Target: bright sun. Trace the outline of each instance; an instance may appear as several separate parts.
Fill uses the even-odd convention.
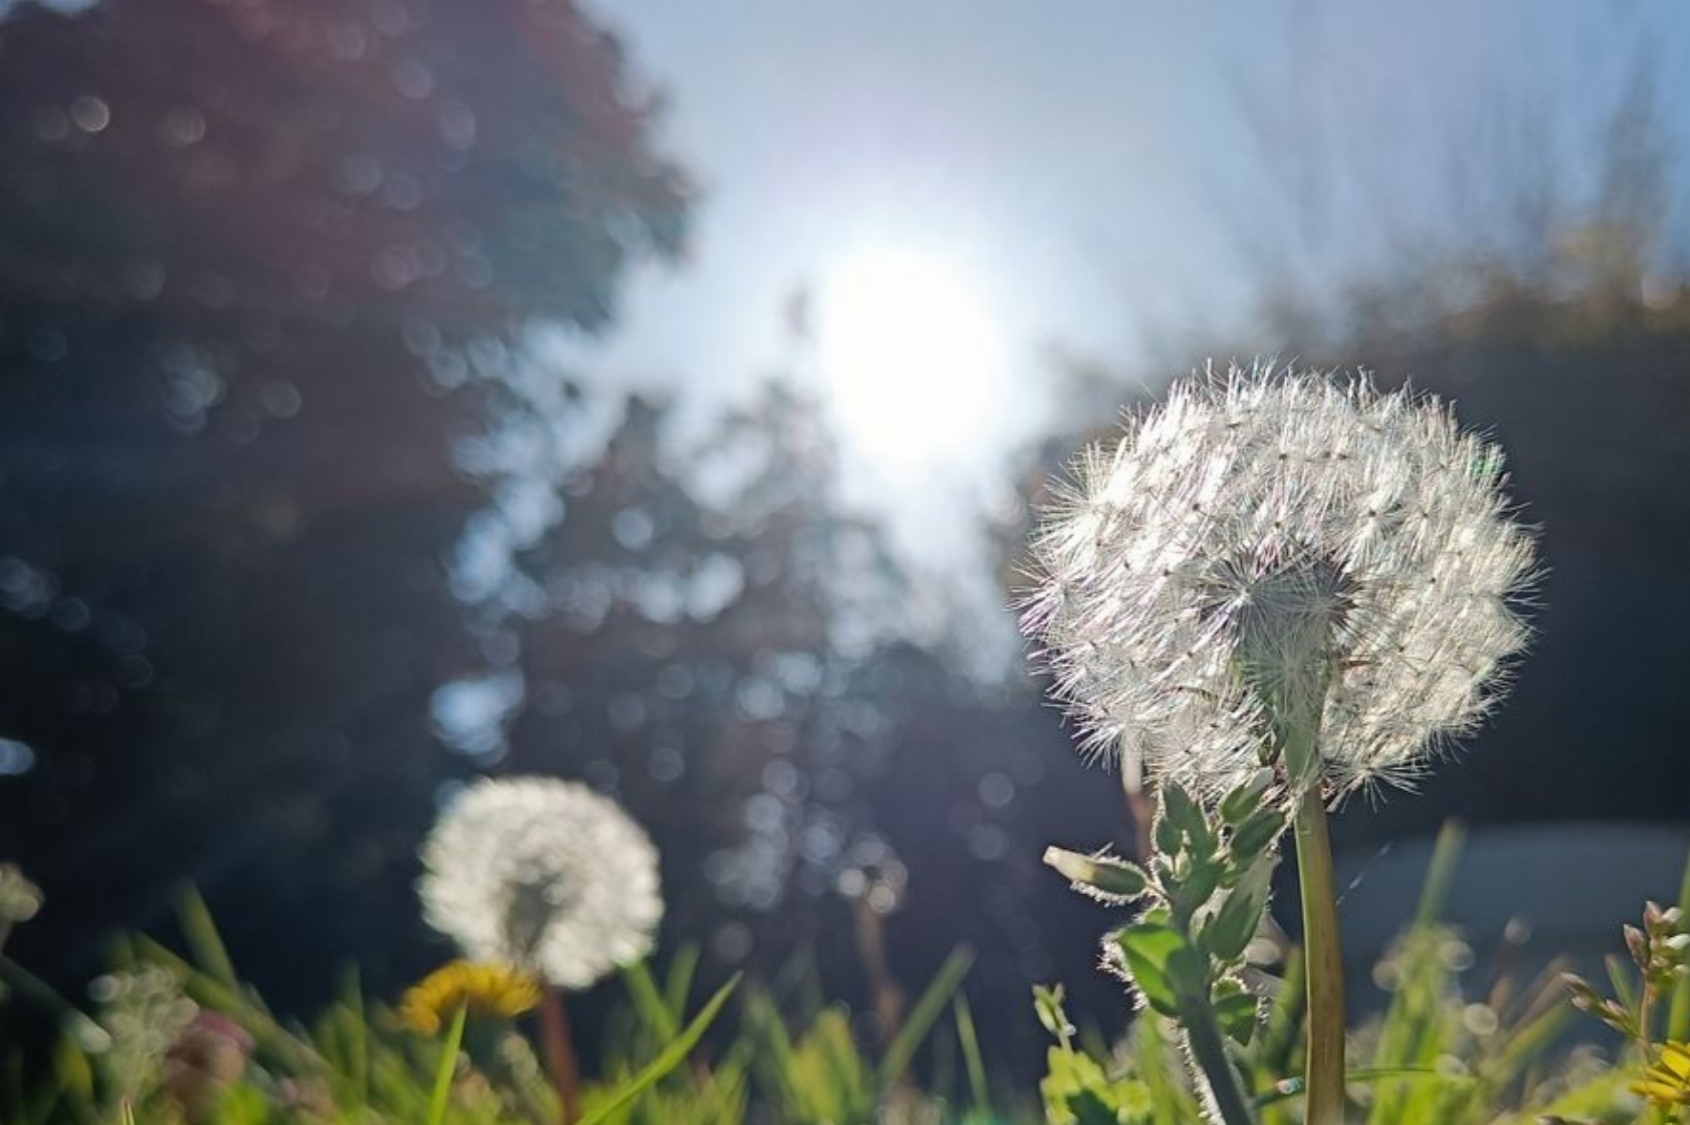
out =
[[[841,422],[866,456],[891,470],[916,468],[954,455],[978,435],[1003,389],[1007,357],[1004,335],[987,302],[964,268],[940,255],[916,250],[888,249],[858,254],[842,261],[826,277],[818,296],[818,362]]]

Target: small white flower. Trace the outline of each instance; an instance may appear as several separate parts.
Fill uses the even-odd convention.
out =
[[[485,779],[469,787],[444,811],[421,848],[426,873],[418,887],[428,923],[453,938],[469,959],[509,963],[535,972],[560,987],[584,989],[616,967],[639,960],[649,952],[662,912],[656,850],[647,835],[616,803],[578,784],[552,778]]]
[[[1032,548],[1041,576],[1025,607],[1022,627],[1043,640],[1058,695],[1070,703],[1094,753],[1118,756],[1132,780],[1140,768],[1165,776],[1211,796],[1245,780],[1294,726],[1318,734],[1320,780],[1339,795],[1378,781],[1411,783],[1450,738],[1469,731],[1493,703],[1503,662],[1524,645],[1529,632],[1516,609],[1534,579],[1532,537],[1510,517],[1499,450],[1459,426],[1438,400],[1377,392],[1363,376],[1343,382],[1260,367],[1178,383],[1161,406],[1131,420],[1113,449],[1090,448]]]

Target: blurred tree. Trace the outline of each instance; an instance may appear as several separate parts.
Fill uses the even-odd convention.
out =
[[[270,955],[254,972],[307,997],[326,988],[325,960],[361,950],[376,981],[391,980],[379,937],[416,916],[408,884],[435,787],[456,765],[431,741],[427,702],[436,685],[484,662],[448,586],[445,559],[483,496],[447,455],[452,442],[482,430],[506,363],[536,321],[591,331],[610,323],[616,289],[631,261],[679,254],[690,196],[683,174],[652,146],[653,100],[632,84],[620,44],[563,0],[241,0],[111,0],[73,15],[25,6],[0,24],[0,739],[0,854],[20,859],[47,891],[49,907],[16,950],[56,976],[90,968],[95,937],[115,925],[156,922],[175,879],[202,884],[235,943]]]
[[[670,406],[631,398],[597,459],[561,477],[568,513],[520,552],[504,579],[506,623],[520,638],[520,657],[501,672],[521,687],[497,692],[510,707],[502,739],[465,728],[457,742],[498,769],[580,775],[617,794],[651,830],[662,851],[670,939],[707,941],[713,973],[743,961],[773,975],[792,953],[814,953],[829,995],[850,998],[870,1039],[896,1021],[905,987],[919,987],[958,943],[978,947],[984,969],[970,983],[990,1054],[1000,1059],[1013,1044],[1028,1061],[1040,1057],[1036,1022],[1024,1018],[1028,988],[1062,961],[1093,958],[1097,917],[1038,862],[1049,839],[1070,839],[1076,814],[1106,828],[1121,803],[1115,787],[1084,770],[1041,714],[967,677],[939,637],[914,626],[928,592],[896,563],[882,528],[842,499],[838,450],[821,404],[794,382],[772,381],[688,448],[677,442]]]
[[[777,381],[719,423],[698,448],[678,457],[667,439],[666,408],[632,398],[601,459],[565,482],[570,515],[517,558],[520,573],[540,594],[523,627],[521,671],[528,700],[510,733],[510,768],[580,774],[619,791],[665,843],[673,912],[694,937],[719,904],[764,913],[795,891],[825,892],[855,857],[894,859],[876,839],[858,788],[879,767],[891,719],[884,693],[860,691],[858,672],[901,633],[899,615],[910,594],[876,525],[846,512],[839,500],[835,451],[815,401]],[[749,952],[752,935],[741,922],[720,936],[731,961]]]

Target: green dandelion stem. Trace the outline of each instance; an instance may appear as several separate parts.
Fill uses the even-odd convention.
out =
[[[1326,812],[1318,783],[1306,785],[1293,821],[1301,896],[1306,965],[1308,1048],[1306,1068],[1306,1125],[1343,1125],[1345,1098],[1345,1007],[1343,970],[1332,858]]]

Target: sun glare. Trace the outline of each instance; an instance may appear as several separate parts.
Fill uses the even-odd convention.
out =
[[[1003,333],[978,287],[960,265],[934,253],[910,250],[885,250],[858,255],[841,263],[823,282],[818,311],[818,363],[841,423],[864,455],[890,469],[906,469],[953,457],[965,443],[977,438],[1000,397],[1008,358]]]

